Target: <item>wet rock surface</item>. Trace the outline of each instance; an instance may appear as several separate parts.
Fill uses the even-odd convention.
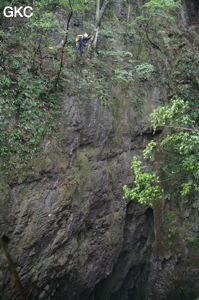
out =
[[[86,299],[91,297],[96,285],[107,278],[110,282],[110,274],[115,273],[116,282],[123,280],[131,273],[132,281],[144,272],[144,267],[151,248],[151,243],[153,239],[152,216],[149,217],[148,210],[132,203],[128,204],[122,194],[122,186],[132,181],[130,166],[132,155],[142,149],[146,138],[138,135],[135,142],[132,126],[134,113],[127,115],[125,111],[120,113],[121,123],[129,129],[124,137],[113,126],[113,116],[110,110],[102,105],[96,100],[92,102],[88,101],[83,102],[67,98],[64,105],[64,113],[62,127],[59,134],[62,138],[61,143],[48,140],[45,145],[45,156],[39,159],[38,172],[32,180],[8,187],[9,192],[2,205],[8,212],[3,222],[2,231],[11,239],[8,247],[15,263],[26,293],[29,299]],[[1,262],[5,273],[2,288],[3,299],[18,299],[15,289],[10,286],[10,273],[6,266],[6,262]],[[118,290],[118,284],[113,283],[109,295]],[[123,272],[119,277],[117,273],[117,268],[122,268]],[[117,137],[117,144],[113,141]],[[130,252],[134,252],[132,258]]]

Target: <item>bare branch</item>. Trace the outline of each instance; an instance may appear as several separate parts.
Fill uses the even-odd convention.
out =
[[[59,70],[57,74],[57,75],[55,83],[55,87],[56,87],[60,79],[61,74],[64,63],[64,53],[65,47],[68,41],[68,32],[70,24],[71,19],[73,15],[73,8],[70,0],[69,0],[69,4],[71,11],[69,13],[67,21],[66,32],[64,41],[62,46],[61,55]]]
[[[106,7],[109,1],[110,0],[104,0],[104,1],[100,10],[99,15],[99,23],[104,13]]]
[[[100,0],[97,0],[96,5],[96,23],[95,36],[93,42],[93,46],[95,50],[97,42],[97,41],[99,33],[99,29],[101,21],[103,15],[107,5],[109,2],[109,0],[104,0],[104,1],[100,9]]]
[[[199,130],[196,128],[189,128],[177,126],[165,125],[161,125],[161,126],[169,128],[173,128],[178,129],[189,131],[195,132],[199,132]]]

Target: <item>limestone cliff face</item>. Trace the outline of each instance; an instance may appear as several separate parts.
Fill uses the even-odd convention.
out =
[[[7,245],[21,279],[27,299],[78,300],[110,300],[173,299],[193,299],[198,296],[196,275],[198,271],[193,267],[186,273],[186,266],[182,258],[159,243],[164,240],[159,231],[164,218],[164,213],[168,208],[164,201],[153,209],[139,205],[123,198],[122,186],[134,182],[130,166],[133,155],[139,154],[146,144],[152,137],[149,114],[155,107],[168,99],[169,86],[154,78],[152,86],[146,79],[137,83],[110,85],[111,105],[105,105],[96,97],[90,97],[85,89],[79,93],[75,87],[81,85],[82,76],[78,80],[71,77],[71,87],[64,92],[62,114],[59,129],[52,138],[47,138],[43,143],[43,150],[35,160],[35,168],[34,175],[21,177],[20,181],[7,184],[6,179],[2,180],[0,193],[1,233],[6,238]],[[5,260],[0,257],[0,288],[2,300],[20,299]],[[87,60],[78,67],[82,75],[89,67],[91,73],[96,71]],[[196,200],[191,208],[183,210],[186,219],[191,215],[191,211],[198,212],[198,204]],[[157,60],[157,67],[167,68],[167,57],[162,54]],[[132,103],[132,99],[136,99],[142,94],[141,111]],[[122,16],[123,10],[122,5],[114,7],[116,13]],[[198,230],[196,217],[189,222]],[[191,253],[185,246],[182,253],[186,257]],[[118,40],[120,49],[125,49],[126,44]],[[187,290],[180,295],[180,288],[184,284]],[[162,58],[164,65],[159,66]],[[163,72],[163,80],[167,75]]]
[[[110,109],[105,107],[96,99],[92,101],[85,99],[80,101],[77,97],[64,97],[62,126],[56,139],[46,141],[42,157],[38,158],[37,172],[34,179],[13,185],[10,189],[5,183],[4,189],[8,191],[0,206],[8,211],[4,214],[3,233],[10,238],[9,247],[29,299],[88,299],[98,283],[106,279],[112,273],[114,268],[118,269],[109,291],[104,291],[101,299],[108,297],[119,290],[123,291],[122,285],[129,286],[129,279],[133,296],[142,293],[140,289],[143,279],[148,268],[152,242],[154,238],[153,227],[153,211],[146,207],[140,207],[134,203],[127,203],[122,194],[122,186],[126,183],[132,183],[132,177],[130,167],[132,156],[142,149],[148,134],[137,130],[135,124],[135,113],[133,109],[125,110],[125,100],[120,99],[120,107],[118,107],[117,128],[114,128],[114,116]],[[16,299],[15,290],[10,288],[10,274],[3,262],[4,270],[1,274],[4,279],[3,291],[4,299]],[[121,299],[126,299],[128,289],[124,288],[125,292]],[[152,89],[147,96],[151,99]],[[119,130],[126,128],[124,134]]]

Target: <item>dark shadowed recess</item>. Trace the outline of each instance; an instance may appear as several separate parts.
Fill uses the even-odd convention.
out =
[[[146,299],[146,295],[145,295],[147,279],[149,274],[149,257],[151,252],[151,248],[154,238],[153,210],[151,208],[147,208],[143,216],[139,215],[134,206],[133,203],[129,203],[125,224],[124,233],[124,240],[123,247],[113,271],[109,276],[98,283],[93,292],[93,293],[86,297],[83,295],[82,299],[91,300],[142,300]],[[133,223],[137,221],[137,227],[135,231],[133,231]],[[143,249],[145,254],[143,259],[139,255]]]
[[[197,0],[186,0],[185,2],[186,4],[189,20],[190,25],[194,25],[198,23],[199,23],[199,19],[198,21],[199,15],[199,1]]]

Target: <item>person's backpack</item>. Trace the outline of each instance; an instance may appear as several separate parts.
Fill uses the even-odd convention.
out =
[[[83,37],[83,35],[77,35],[75,39],[77,49],[78,47],[79,49],[79,43],[78,43],[81,37],[82,39]]]
[[[82,36],[83,39],[83,35],[77,35],[75,39],[75,40],[77,43]]]

